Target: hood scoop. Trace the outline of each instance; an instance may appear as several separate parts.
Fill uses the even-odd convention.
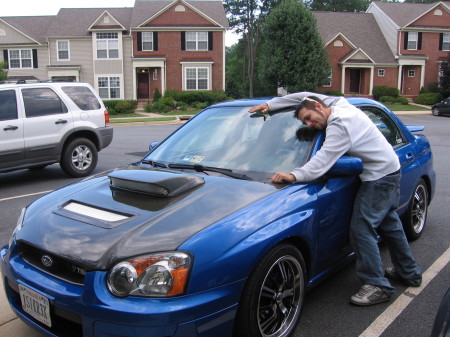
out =
[[[110,182],[110,187],[115,190],[137,193],[154,196],[167,197],[173,197],[178,196],[205,183],[203,178],[194,175],[182,174],[171,172],[146,170],[134,168],[130,169],[124,169],[115,171],[109,174]]]

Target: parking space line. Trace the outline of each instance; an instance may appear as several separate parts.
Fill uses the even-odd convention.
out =
[[[417,296],[422,292],[431,280],[433,280],[436,276],[450,261],[450,246],[428,269],[422,276],[422,285],[419,287],[409,287],[380,315],[375,319],[372,323],[359,337],[379,337],[389,326],[402,312],[410,303]]]
[[[43,194],[45,194],[50,192],[53,190],[50,190],[46,191],[39,192],[28,194],[16,196],[6,198],[2,198],[1,197],[0,202],[5,201],[16,199],[32,196]]]

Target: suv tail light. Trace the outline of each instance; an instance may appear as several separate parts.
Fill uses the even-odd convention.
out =
[[[105,124],[109,124],[110,120],[109,118],[109,114],[108,110],[105,110],[104,113],[105,120]]]

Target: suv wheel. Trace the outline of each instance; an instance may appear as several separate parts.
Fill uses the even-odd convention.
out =
[[[97,163],[98,157],[98,153],[96,148],[94,144],[89,140],[85,138],[79,138],[73,140],[65,146],[61,157],[60,164],[61,167],[65,173],[73,177],[83,177],[89,175],[95,168]]]

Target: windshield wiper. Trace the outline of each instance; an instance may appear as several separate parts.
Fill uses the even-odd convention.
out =
[[[142,160],[141,163],[148,164],[149,164],[156,168],[157,167],[163,168],[167,168],[167,166],[163,163],[158,162],[151,160]]]
[[[244,174],[234,173],[231,169],[227,169],[214,167],[205,166],[197,164],[192,165],[186,164],[168,164],[168,168],[179,169],[192,169],[198,172],[202,172],[206,173],[206,171],[214,172],[222,174],[233,178],[245,180],[254,180]]]

